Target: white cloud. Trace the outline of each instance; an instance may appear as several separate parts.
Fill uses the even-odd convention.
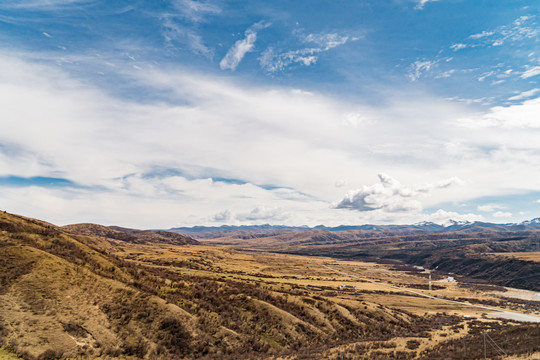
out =
[[[467,45],[462,43],[457,43],[452,45],[451,44],[450,48],[455,51],[457,51],[463,49],[467,47]]]
[[[479,211],[486,212],[494,212],[497,210],[504,209],[505,207],[501,205],[497,204],[484,204],[486,205],[481,205],[477,206],[477,210]]]
[[[182,17],[195,23],[204,21],[207,16],[214,15],[221,13],[221,8],[216,4],[209,1],[182,0],[181,0],[172,0],[175,7],[180,13]]]
[[[265,50],[259,58],[259,62],[262,68],[268,72],[275,72],[283,70],[292,64],[298,63],[307,66],[313,65],[317,62],[319,54],[330,50],[341,45],[345,44],[350,41],[355,41],[359,38],[352,38],[334,33],[327,33],[325,34],[312,34],[302,37],[303,42],[314,44],[318,46],[283,52],[276,51],[274,48],[270,47]]]
[[[492,76],[496,74],[494,71],[491,71],[484,73],[479,77],[476,79],[480,82],[483,82],[486,78]]]
[[[337,209],[347,209],[361,211],[383,210],[385,212],[410,212],[415,213],[422,210],[422,204],[417,198],[428,193],[435,188],[446,188],[456,184],[462,184],[461,180],[457,178],[453,178],[442,181],[435,185],[429,184],[425,184],[420,186],[410,187],[403,185],[395,179],[383,173],[379,173],[379,183],[369,186],[364,186],[359,189],[349,191],[340,202],[333,206]]]
[[[520,77],[523,79],[525,79],[536,76],[540,74],[540,66],[534,66],[532,67],[531,67],[522,73]]]
[[[462,214],[455,212],[447,211],[440,209],[435,212],[424,217],[425,221],[427,221],[446,226],[452,225],[456,222],[468,222],[483,221],[485,220],[483,216],[474,213]]]
[[[7,0],[0,4],[0,7],[13,8],[29,9],[38,10],[53,10],[66,7],[75,4],[79,5],[84,4],[90,4],[95,2],[97,0]]]
[[[494,213],[493,216],[497,218],[507,218],[512,217],[512,213],[508,212],[498,211]]]
[[[535,88],[530,90],[522,92],[519,94],[508,98],[508,100],[513,101],[527,99],[534,96],[535,95],[540,92],[540,90],[539,88]]]
[[[428,72],[436,65],[438,61],[433,61],[425,60],[419,61],[421,60],[417,61],[416,61],[410,65],[408,74],[407,75],[410,81],[415,81],[419,79],[422,75]]]
[[[488,112],[474,117],[464,118],[459,120],[459,123],[464,126],[471,128],[496,127],[505,128],[540,128],[540,117],[537,115],[540,114],[540,98],[535,99],[527,100],[522,103],[508,106],[498,106],[490,108]]]
[[[166,41],[170,43],[177,42],[187,45],[194,53],[202,55],[208,58],[213,58],[214,51],[205,45],[201,36],[193,29],[180,25],[170,17],[165,17],[162,21],[162,25],[163,29],[162,34]]]
[[[436,76],[436,78],[448,78],[452,76],[455,72],[455,70],[453,69],[446,71]]]
[[[260,22],[255,24],[245,31],[245,38],[237,41],[229,50],[225,56],[220,63],[220,68],[224,70],[226,69],[235,70],[238,65],[242,60],[244,58],[245,54],[253,50],[255,42],[257,38],[257,31],[265,28],[271,25],[268,23]]]
[[[447,188],[456,185],[464,185],[465,183],[463,180],[457,177],[454,177],[447,179],[437,182],[438,183],[434,186],[437,188]]]
[[[480,33],[468,36],[470,37],[468,38],[474,39],[478,39],[490,36],[494,34],[494,32],[492,31],[485,31],[485,30]]]
[[[504,46],[517,49],[513,53],[508,49],[508,53],[520,54],[520,49],[527,49],[535,46],[535,39],[537,39],[540,32],[537,22],[537,16],[521,16],[509,24],[496,27],[497,28],[482,31],[464,38],[451,44],[448,49],[452,51],[452,56],[457,57],[461,56],[459,50],[468,49],[477,54],[482,50],[487,51],[485,49]],[[477,76],[478,81],[483,81],[490,76],[503,76],[510,77],[503,68],[503,63],[488,61],[483,65],[481,65],[477,68],[465,69],[469,72],[476,73],[481,72],[481,76]],[[524,59],[520,56],[511,57],[513,66],[525,66],[525,70],[520,77],[525,78],[538,75],[538,70],[525,64],[534,59]],[[438,53],[435,59],[437,61],[441,60],[443,56],[448,56],[448,50]],[[495,80],[490,84],[495,85],[503,83],[503,80]],[[515,72],[511,76],[516,76],[519,74]],[[467,72],[463,69],[462,73]]]
[[[276,53],[272,47],[268,47],[258,59],[261,66],[266,72],[275,72],[284,70],[288,66],[292,64],[297,63],[307,66],[315,64],[319,57],[311,54],[320,52],[316,49],[304,49],[280,53]]]
[[[492,102],[493,98],[489,98],[485,97],[475,99],[471,99],[456,97],[449,97],[451,98],[446,98],[446,100],[451,101],[464,102],[462,103],[469,104],[477,104],[488,105]]]
[[[368,117],[364,114],[356,112],[353,112],[345,114],[343,122],[345,124],[353,127],[357,127],[370,121]]]
[[[283,209],[279,208],[269,208],[264,206],[260,206],[253,209],[248,213],[243,213],[235,215],[237,220],[243,221],[258,222],[271,221],[285,221],[289,216]]]
[[[231,213],[232,214],[231,210],[227,210],[223,211],[214,215],[212,219],[213,221],[218,222],[228,222],[232,217]]]
[[[229,78],[200,74],[189,70],[140,65],[141,71],[131,69],[132,60],[119,61],[111,69],[122,84],[134,83],[152,94],[166,94],[165,100],[139,102],[119,98],[79,80],[58,66],[40,65],[19,57],[0,55],[0,92],[3,102],[0,112],[0,176],[47,176],[68,179],[84,187],[67,189],[50,189],[35,186],[1,189],[0,201],[6,210],[61,223],[88,221],[141,227],[162,228],[177,225],[215,224],[212,218],[224,209],[232,209],[231,220],[249,224],[248,216],[255,208],[280,209],[289,216],[282,220],[267,220],[273,223],[317,225],[323,223],[329,225],[392,222],[416,222],[422,215],[420,208],[440,208],[439,204],[538,189],[538,180],[531,172],[540,161],[540,147],[536,133],[526,128],[469,127],[465,129],[455,119],[482,118],[483,114],[473,115],[460,103],[444,101],[423,93],[388,93],[384,105],[378,108],[329,97],[316,92],[235,82]],[[405,186],[383,177],[375,186],[384,192],[365,199],[373,211],[351,211],[354,199],[344,209],[331,209],[331,203],[343,196],[344,190],[334,186],[336,179],[348,179],[348,189],[359,189],[372,182],[373,169],[390,169]],[[352,112],[371,118],[355,127],[341,121]],[[438,181],[453,176],[466,180],[463,186],[444,186],[460,182],[455,180]],[[94,70],[92,61],[80,56],[76,61]],[[151,177],[161,168],[170,169],[172,174]],[[240,179],[236,182],[211,181],[210,177]],[[523,113],[513,111],[507,117],[519,120]],[[234,214],[246,215],[239,221]]]
[[[222,10],[218,5],[209,1],[181,0],[172,0],[172,4],[178,13],[164,12],[158,16],[161,21],[162,29],[162,35],[170,45],[176,42],[188,46],[194,53],[199,54],[211,59],[214,53],[212,49],[206,46],[203,39],[198,30],[200,24],[206,22],[208,17],[220,14]]]
[[[491,205],[481,205],[477,206],[477,208],[478,211],[487,212],[492,212],[494,211],[494,207]]]
[[[433,2],[438,1],[440,0],[418,0],[417,5],[416,4],[415,9],[419,10],[423,9],[425,4],[429,2]]]
[[[343,36],[336,33],[321,33],[317,34],[313,33],[304,37],[304,41],[308,43],[313,43],[319,45],[321,51],[326,51],[346,43],[350,40],[349,36]]]
[[[457,50],[463,47],[476,47],[483,46],[487,47],[494,46],[501,46],[506,42],[517,42],[535,38],[538,34],[538,30],[533,17],[521,16],[508,25],[503,25],[489,31],[485,30],[480,33],[471,35],[467,38],[472,41],[464,40],[464,43],[451,45],[451,49]]]

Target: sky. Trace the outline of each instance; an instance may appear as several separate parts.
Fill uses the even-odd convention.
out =
[[[401,224],[428,221],[444,224],[454,221],[518,222],[540,216],[540,2],[529,0],[300,0],[294,1],[156,0],[5,0],[0,3],[0,209],[64,225],[85,222],[141,228],[164,228],[200,225],[211,226],[253,224],[316,225]]]

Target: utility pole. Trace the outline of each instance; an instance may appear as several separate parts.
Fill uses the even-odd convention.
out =
[[[484,345],[484,358],[487,359],[487,353],[486,338],[486,333],[487,332],[483,331]]]
[[[429,292],[433,291],[432,290],[432,282],[431,271],[429,274]]]

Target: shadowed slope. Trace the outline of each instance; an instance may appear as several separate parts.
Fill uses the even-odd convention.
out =
[[[61,227],[62,230],[73,235],[80,235],[97,236],[139,244],[167,244],[178,245],[199,244],[196,240],[190,238],[179,234],[165,231],[155,230],[141,230],[118,227],[113,226],[109,227],[95,224],[83,223],[85,224],[74,224]]]

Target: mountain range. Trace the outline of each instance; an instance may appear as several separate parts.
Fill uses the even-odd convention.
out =
[[[540,229],[540,217],[517,223],[506,223],[502,224],[476,221],[475,222],[451,220],[444,224],[439,224],[432,222],[420,222],[415,224],[395,225],[375,225],[371,224],[357,225],[342,225],[334,227],[328,227],[323,225],[319,225],[314,227],[302,226],[296,226],[274,225],[267,224],[261,225],[243,225],[239,226],[229,225],[225,225],[213,227],[202,226],[186,227],[174,227],[166,231],[192,235],[201,238],[208,238],[222,236],[226,236],[232,234],[267,234],[294,231],[315,231],[319,230],[333,232],[361,230],[368,231],[395,231],[418,232],[438,232],[468,230],[473,231],[483,230],[512,231],[535,230]]]

